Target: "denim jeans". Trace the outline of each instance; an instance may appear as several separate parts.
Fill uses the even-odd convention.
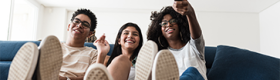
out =
[[[199,73],[197,69],[193,67],[189,67],[188,69],[184,71],[180,77],[180,80],[204,80],[204,79],[200,73]]]

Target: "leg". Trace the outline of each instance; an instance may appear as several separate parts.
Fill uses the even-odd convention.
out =
[[[59,73],[62,63],[62,50],[60,42],[57,37],[53,36],[48,36],[42,40],[39,47],[39,55],[37,69],[37,79],[40,80],[55,80],[59,79]]]
[[[148,40],[142,47],[139,52],[137,59],[137,61],[135,67],[135,80],[150,80],[151,78],[151,73],[154,59],[158,51],[158,48],[156,43],[150,40]]]
[[[162,50],[158,52],[154,60],[152,71],[152,80],[179,80],[179,72],[177,64],[175,58],[172,53],[168,50],[164,49],[166,50]]]
[[[95,64],[90,65],[88,69],[85,74],[84,79],[85,80],[113,80],[112,76],[110,75],[107,69],[104,65],[99,63],[95,63]]]
[[[180,80],[204,80],[204,79],[200,73],[199,73],[197,69],[193,67],[189,67],[188,69],[184,71],[182,75],[180,76]]]
[[[128,58],[125,56],[121,55],[116,57],[112,60],[111,64],[110,64],[107,68],[109,72],[112,76],[114,79],[115,80],[127,80],[129,75],[131,65],[132,65]]]
[[[26,43],[19,49],[12,62],[9,70],[8,80],[21,80],[19,79],[27,80],[31,80],[33,74],[37,63],[38,55],[39,55],[37,45],[33,43],[29,42]]]

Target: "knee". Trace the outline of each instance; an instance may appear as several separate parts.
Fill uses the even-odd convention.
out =
[[[131,62],[130,62],[128,57],[121,55],[120,55],[116,57],[112,60],[112,63],[123,64],[121,65],[131,66]]]
[[[198,72],[198,70],[194,67],[189,67],[189,69],[188,67],[186,71],[191,72]]]

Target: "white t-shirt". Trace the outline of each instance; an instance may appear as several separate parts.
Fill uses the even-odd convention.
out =
[[[61,69],[59,74],[60,76],[69,77],[82,77],[84,76],[86,71],[90,65],[95,63],[97,59],[97,50],[96,50],[91,47],[73,47],[69,46],[64,43],[61,43],[62,48],[63,52],[63,61]]]
[[[206,68],[204,54],[205,43],[202,35],[197,39],[195,39],[195,40],[191,38],[191,39],[185,46],[180,49],[173,49],[169,47],[168,49],[171,51],[175,58],[179,69],[179,71],[180,77],[184,71],[188,68],[191,67],[195,67],[199,72],[205,80],[207,80],[206,73]]]
[[[129,77],[128,80],[134,80],[135,76],[135,66],[132,66],[130,69]]]

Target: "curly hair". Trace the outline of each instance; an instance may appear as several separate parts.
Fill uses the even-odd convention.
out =
[[[166,6],[161,9],[160,12],[153,11],[150,17],[151,22],[148,29],[147,35],[147,39],[156,42],[158,46],[158,50],[164,49],[168,49],[166,48],[170,46],[169,45],[167,41],[163,35],[161,30],[161,26],[160,23],[161,23],[163,18],[166,14],[170,14],[171,15],[173,19],[177,19],[177,23],[179,28],[179,36],[181,37],[181,41],[184,43],[186,43],[190,40],[190,36],[189,25],[186,16],[183,16],[175,11],[171,6]]]
[[[141,31],[141,30],[137,24],[133,23],[129,23],[131,22],[124,24],[119,30],[116,38],[115,43],[112,54],[111,55],[106,65],[107,66],[109,65],[114,58],[122,54],[122,51],[121,46],[122,45],[118,44],[118,40],[119,40],[124,29],[125,29],[129,26],[131,26],[135,28],[139,33],[140,40],[139,43],[138,47],[136,48],[130,58],[130,60],[132,60],[136,58],[139,52],[141,47],[142,47],[143,41],[143,37]],[[132,64],[136,63],[135,59],[132,63],[134,63]]]
[[[97,19],[94,13],[93,13],[88,9],[78,9],[78,10],[74,12],[72,18],[71,19],[71,23],[75,18],[76,16],[80,14],[84,14],[88,16],[90,18],[91,22],[91,24],[90,31],[94,31],[94,29],[95,29],[97,24],[97,20],[95,19]]]

